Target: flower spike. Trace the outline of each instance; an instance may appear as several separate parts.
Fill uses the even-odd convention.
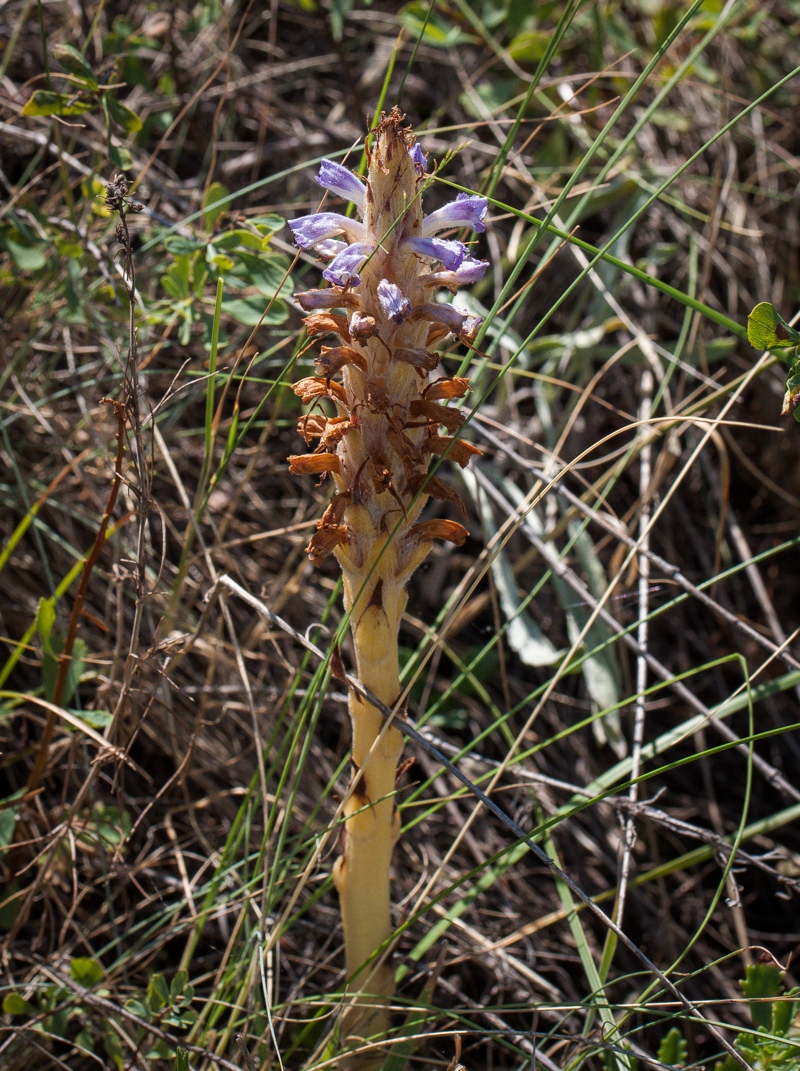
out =
[[[374,128],[366,184],[341,165],[324,159],[317,180],[322,187],[356,204],[359,220],[323,210],[290,222],[296,245],[319,256],[327,286],[294,295],[304,311],[309,336],[334,335],[335,346],[323,347],[315,362],[315,374],[295,384],[293,390],[310,409],[297,426],[310,452],[289,458],[291,472],[330,480],[335,492],[306,550],[315,566],[332,554],[340,564],[359,680],[384,703],[392,707],[400,696],[398,637],[410,577],[440,539],[461,546],[470,534],[460,522],[442,517],[420,519],[429,498],[464,510],[458,494],[428,470],[433,458],[444,456],[463,467],[480,451],[461,437],[464,413],[447,405],[469,390],[465,378],[430,380],[441,359],[433,346],[450,333],[471,345],[481,324],[480,318],[433,300],[437,288],[455,289],[479,280],[489,266],[458,239],[440,237],[440,232],[465,228],[481,233],[488,200],[466,194],[424,217],[421,202],[426,158],[397,108]],[[353,994],[341,1022],[340,1037],[373,1038],[386,1031],[394,974],[387,949],[391,935],[390,862],[400,823],[393,796],[403,734],[354,692],[349,693],[354,784],[344,804],[343,852],[333,871],[342,911],[348,986]],[[351,1056],[346,1062],[347,1071],[371,1071],[381,1059]]]

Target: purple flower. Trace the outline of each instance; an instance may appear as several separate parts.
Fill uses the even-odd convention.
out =
[[[340,286],[351,285],[356,286],[360,284],[360,279],[357,272],[363,262],[372,251],[374,247],[367,243],[354,243],[340,252],[323,272],[323,277],[330,282]]]
[[[320,256],[327,259],[331,259],[348,248],[348,243],[332,239],[326,239],[317,243],[315,247],[315,252]]]
[[[450,304],[427,303],[414,307],[414,318],[434,322],[439,322],[448,326],[452,333],[471,343],[474,339],[483,321],[481,317],[462,312]]]
[[[397,285],[382,278],[377,286],[377,295],[382,308],[389,319],[398,324],[402,323],[411,312],[411,304]]]
[[[338,286],[325,289],[314,289],[293,294],[295,299],[303,310],[309,312],[321,309],[344,307],[353,307],[357,302],[357,297],[348,291],[342,291]]]
[[[323,158],[316,179],[317,183],[324,188],[339,195],[354,204],[363,212],[366,189],[364,184],[346,168],[339,164]]]
[[[424,172],[427,164],[427,157],[423,152],[419,143],[415,143],[408,151],[413,163],[418,170],[422,173]]]
[[[420,281],[425,285],[435,285],[455,288],[473,284],[482,278],[489,266],[489,262],[478,260],[468,255],[454,271],[435,272],[420,277]]]
[[[423,218],[421,234],[425,237],[432,235],[445,228],[466,226],[477,232],[482,232],[486,229],[481,221],[485,215],[488,207],[488,199],[460,192],[455,200]]]
[[[408,238],[403,241],[403,248],[409,248],[421,255],[441,262],[447,270],[456,270],[469,253],[468,249],[462,242],[426,237],[419,238]]]
[[[349,241],[363,241],[365,234],[365,228],[360,222],[332,212],[320,212],[288,221],[296,244],[301,249],[313,248],[317,243],[330,238],[339,233],[344,233]]]

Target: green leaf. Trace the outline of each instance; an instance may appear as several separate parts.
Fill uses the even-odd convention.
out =
[[[4,848],[11,844],[16,823],[17,813],[16,808],[10,807],[6,807],[0,811],[0,848]]]
[[[202,221],[204,230],[210,232],[213,228],[217,220],[225,210],[225,205],[216,205],[215,203],[227,197],[229,191],[222,183],[214,182],[208,187],[203,200],[203,208]]]
[[[7,236],[3,240],[3,244],[10,254],[16,265],[22,271],[34,271],[39,270],[45,266],[47,262],[45,251],[47,247],[42,243],[22,244]]]
[[[109,150],[109,157],[112,163],[121,171],[127,171],[132,169],[134,164],[133,158],[130,152],[122,146],[110,145]]]
[[[30,1014],[33,1009],[18,993],[13,991],[6,994],[2,1003],[2,1009],[5,1014],[14,1015],[23,1015]]]
[[[745,979],[739,982],[744,994],[751,1002],[749,1006],[753,1021],[757,1027],[769,1031],[772,1023],[772,1004],[762,999],[776,996],[781,992],[782,972],[776,965],[759,963],[747,966]]]
[[[253,217],[249,219],[250,224],[256,227],[261,233],[270,232],[276,232],[285,226],[285,220],[280,215],[274,214],[269,214],[259,217]]]
[[[152,974],[148,985],[146,1001],[151,1013],[157,1013],[166,1005],[169,999],[169,990],[162,974]]]
[[[92,68],[82,54],[70,44],[60,43],[52,47],[52,54],[65,71],[87,82],[92,89],[98,89],[98,83]]]
[[[15,878],[4,887],[0,887],[0,923],[0,931],[8,932],[13,926],[19,913],[21,901],[16,895],[19,891],[19,883]]]
[[[181,995],[188,981],[188,971],[184,969],[180,969],[174,976],[170,986],[170,996],[173,1001]]]
[[[290,295],[294,288],[293,281],[286,271],[288,265],[285,258],[276,256],[259,256],[242,251],[237,254],[238,266],[235,275],[243,277],[258,289],[260,293],[269,298],[279,295],[284,296]]]
[[[235,229],[215,236],[214,241],[215,247],[225,250],[236,249],[241,246],[255,250],[260,251],[262,247],[262,239],[258,234],[242,229]]]
[[[104,977],[104,969],[96,959],[85,957],[80,957],[70,960],[70,974],[74,980],[85,988],[91,988],[100,983]]]
[[[747,327],[747,339],[754,348],[762,350],[791,347],[800,344],[800,333],[788,324],[776,311],[770,302],[762,302],[753,309],[748,318]]]
[[[176,1057],[176,1064],[175,1071],[190,1071],[189,1060],[189,1055],[188,1051],[178,1047]]]
[[[797,1000],[782,999],[776,1001],[773,1005],[772,1024],[771,1033],[780,1036],[785,1036],[796,1019],[800,1005]],[[800,990],[795,988],[783,997],[800,996]]]
[[[77,717],[93,728],[100,729],[105,729],[113,720],[113,716],[110,712],[102,710],[93,710],[73,709],[69,712]]]
[[[80,115],[90,110],[93,102],[78,97],[74,94],[65,94],[44,90],[36,90],[23,108],[21,114],[28,116],[71,115]]]
[[[233,299],[222,302],[222,310],[242,324],[246,326],[282,324],[288,317],[288,309],[283,301],[274,301],[266,316],[264,313],[268,302],[262,297],[247,298]]]
[[[687,1059],[687,1044],[681,1032],[677,1027],[673,1027],[662,1040],[658,1052],[658,1060],[662,1063],[678,1067],[683,1066]]]
[[[125,1002],[124,1008],[142,1020],[148,1021],[150,1017],[150,1013],[148,1008],[144,1002],[136,998],[131,998]]]
[[[535,29],[527,29],[518,34],[511,42],[508,47],[509,53],[515,61],[522,62],[537,63],[544,55],[550,40],[551,34],[545,30]]]
[[[419,39],[421,34],[424,43],[432,46],[446,48],[464,44],[473,44],[477,43],[475,38],[464,33],[459,27],[454,25],[434,9],[426,23],[430,3],[418,0],[407,4],[400,10],[400,23],[414,40]]]
[[[122,127],[128,133],[137,133],[142,127],[142,121],[136,113],[126,105],[116,100],[109,95],[106,100],[109,113],[116,123]]]
[[[176,256],[180,255],[189,256],[204,248],[204,243],[179,235],[171,235],[165,239],[164,246],[166,250]]]
[[[800,411],[797,406],[800,402],[800,359],[795,359],[789,369],[786,381],[781,415],[785,416],[790,414],[794,415],[796,420],[800,420]]]
[[[125,1066],[120,1039],[116,1032],[111,1026],[107,1026],[104,1038],[104,1045],[106,1054],[119,1071],[124,1071]]]

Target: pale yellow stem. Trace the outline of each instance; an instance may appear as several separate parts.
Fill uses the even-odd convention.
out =
[[[402,750],[402,734],[394,725],[387,726],[380,711],[351,693],[349,704],[352,726],[353,787],[345,806],[344,850],[334,869],[334,880],[339,893],[345,941],[345,959],[350,991],[366,995],[354,999],[342,1018],[342,1040],[384,1035],[389,1024],[386,1003],[394,991],[393,969],[385,954],[365,968],[366,961],[387,942],[392,930],[390,884],[390,867],[393,848],[399,834],[399,819],[394,798],[396,774]],[[389,573],[393,555],[388,553],[368,582],[345,574],[346,605],[350,605],[354,589],[367,588],[372,592],[366,606],[361,598],[351,621],[359,680],[385,704],[392,707],[400,694],[398,655],[398,627],[406,596],[400,583]]]

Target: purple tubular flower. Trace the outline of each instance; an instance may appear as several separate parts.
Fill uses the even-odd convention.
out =
[[[470,343],[474,340],[483,321],[481,317],[462,312],[450,304],[427,303],[416,306],[414,310],[414,319],[442,323],[448,326],[453,333]]]
[[[467,226],[477,232],[486,231],[482,221],[488,207],[488,200],[482,197],[459,193],[456,200],[446,205],[423,218],[421,234],[424,238],[446,228]]]
[[[462,242],[426,237],[421,238],[408,238],[403,241],[403,246],[427,258],[440,261],[447,270],[456,270],[469,254],[468,248]]]
[[[407,318],[411,311],[411,304],[397,285],[382,278],[377,286],[377,295],[380,303],[387,317],[395,323],[400,324]]]
[[[328,239],[343,232],[349,241],[362,241],[365,236],[365,229],[362,223],[339,214],[330,212],[320,212],[289,221],[289,225],[293,233],[295,243],[299,248],[306,249],[313,248],[317,243]]]
[[[373,251],[373,246],[367,243],[354,243],[340,252],[323,272],[323,277],[328,281],[337,285],[344,286],[348,284],[355,286],[359,285],[361,281],[357,272],[364,260]]]
[[[415,166],[421,173],[424,172],[427,164],[427,157],[423,152],[419,143],[415,143],[408,151],[411,158]]]
[[[489,262],[478,260],[470,256],[466,256],[458,268],[453,271],[436,272],[421,276],[420,280],[423,285],[432,285],[448,287],[452,289],[459,287],[473,284],[482,278],[489,266]]]
[[[323,158],[316,179],[317,183],[324,188],[338,195],[355,204],[362,212],[363,210],[366,187],[362,182],[346,168],[339,164]]]
[[[317,243],[315,247],[315,252],[320,256],[324,258],[331,259],[335,257],[340,253],[349,248],[346,242],[339,241],[334,239],[326,239]]]

